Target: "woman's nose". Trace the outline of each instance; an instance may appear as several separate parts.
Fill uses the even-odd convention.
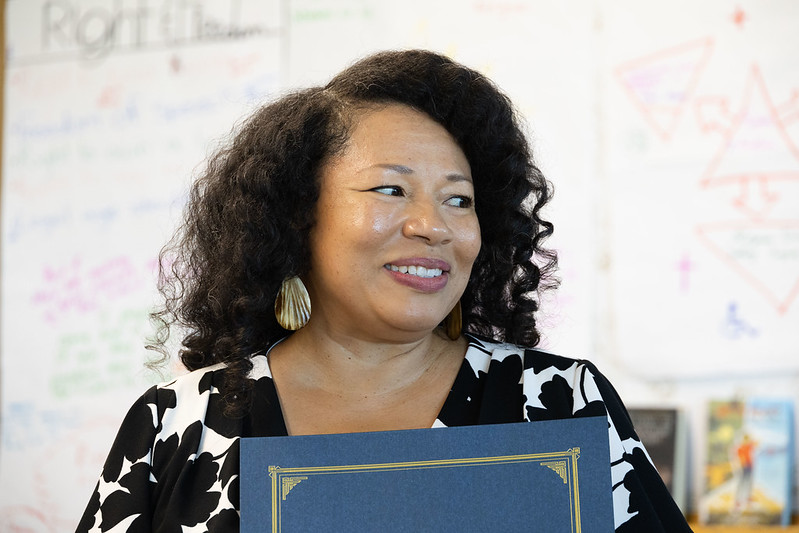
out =
[[[451,230],[444,217],[442,211],[443,207],[439,206],[432,202],[415,202],[408,206],[407,216],[403,226],[403,235],[408,238],[421,239],[425,241],[429,244],[447,244],[451,239]]]

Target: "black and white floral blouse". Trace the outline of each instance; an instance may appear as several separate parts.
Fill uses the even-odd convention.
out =
[[[204,531],[219,532],[239,531],[239,437],[286,436],[286,428],[266,356],[258,355],[253,357],[254,407],[246,417],[232,420],[222,415],[222,401],[216,385],[218,365],[191,372],[171,382],[152,387],[129,409],[77,531],[178,532]],[[608,417],[615,532],[672,532],[691,531],[677,508],[635,434],[625,407],[609,382],[590,362],[565,358],[534,350],[524,350],[512,345],[491,343],[471,337],[462,366],[434,426],[454,426],[544,420],[604,415]]]

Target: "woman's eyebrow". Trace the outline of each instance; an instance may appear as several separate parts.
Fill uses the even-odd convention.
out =
[[[400,174],[413,174],[414,170],[406,166],[398,164],[389,164],[376,164],[375,167],[391,170]],[[451,182],[458,182],[465,181],[471,183],[472,181],[471,177],[469,176],[457,173],[446,174],[446,179]]]
[[[391,170],[400,174],[411,174],[415,171],[409,167],[403,165],[397,164],[379,163],[381,164],[375,164],[374,167],[382,168],[386,169]]]
[[[458,173],[451,173],[446,176],[446,179],[451,182],[460,182],[464,181],[470,183],[473,181],[471,177],[467,175],[465,175]]]

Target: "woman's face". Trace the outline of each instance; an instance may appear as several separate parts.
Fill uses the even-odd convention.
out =
[[[312,300],[311,325],[320,325],[332,332],[370,337],[374,340],[410,339],[433,330],[456,304],[466,287],[473,263],[480,249],[480,229],[474,206],[474,192],[469,162],[447,130],[425,114],[403,105],[393,104],[359,112],[344,151],[331,159],[320,171],[320,194],[316,210],[316,223],[310,235],[311,269],[305,278]]]

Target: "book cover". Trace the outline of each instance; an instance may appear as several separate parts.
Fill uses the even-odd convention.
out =
[[[707,524],[768,525],[788,525],[791,517],[791,481],[793,470],[793,405],[789,400],[761,399],[750,399],[742,401],[714,401],[709,404],[707,444],[707,454],[705,462],[705,487],[700,502],[700,519]]]
[[[364,433],[241,439],[241,532],[342,531],[435,531],[444,532],[493,531],[538,531],[550,533],[613,532],[613,517],[607,422],[605,417],[524,423]]]
[[[628,411],[633,422],[636,432],[644,446],[677,505],[685,512],[686,497],[688,484],[687,433],[686,420],[683,413],[675,408],[630,408]]]

